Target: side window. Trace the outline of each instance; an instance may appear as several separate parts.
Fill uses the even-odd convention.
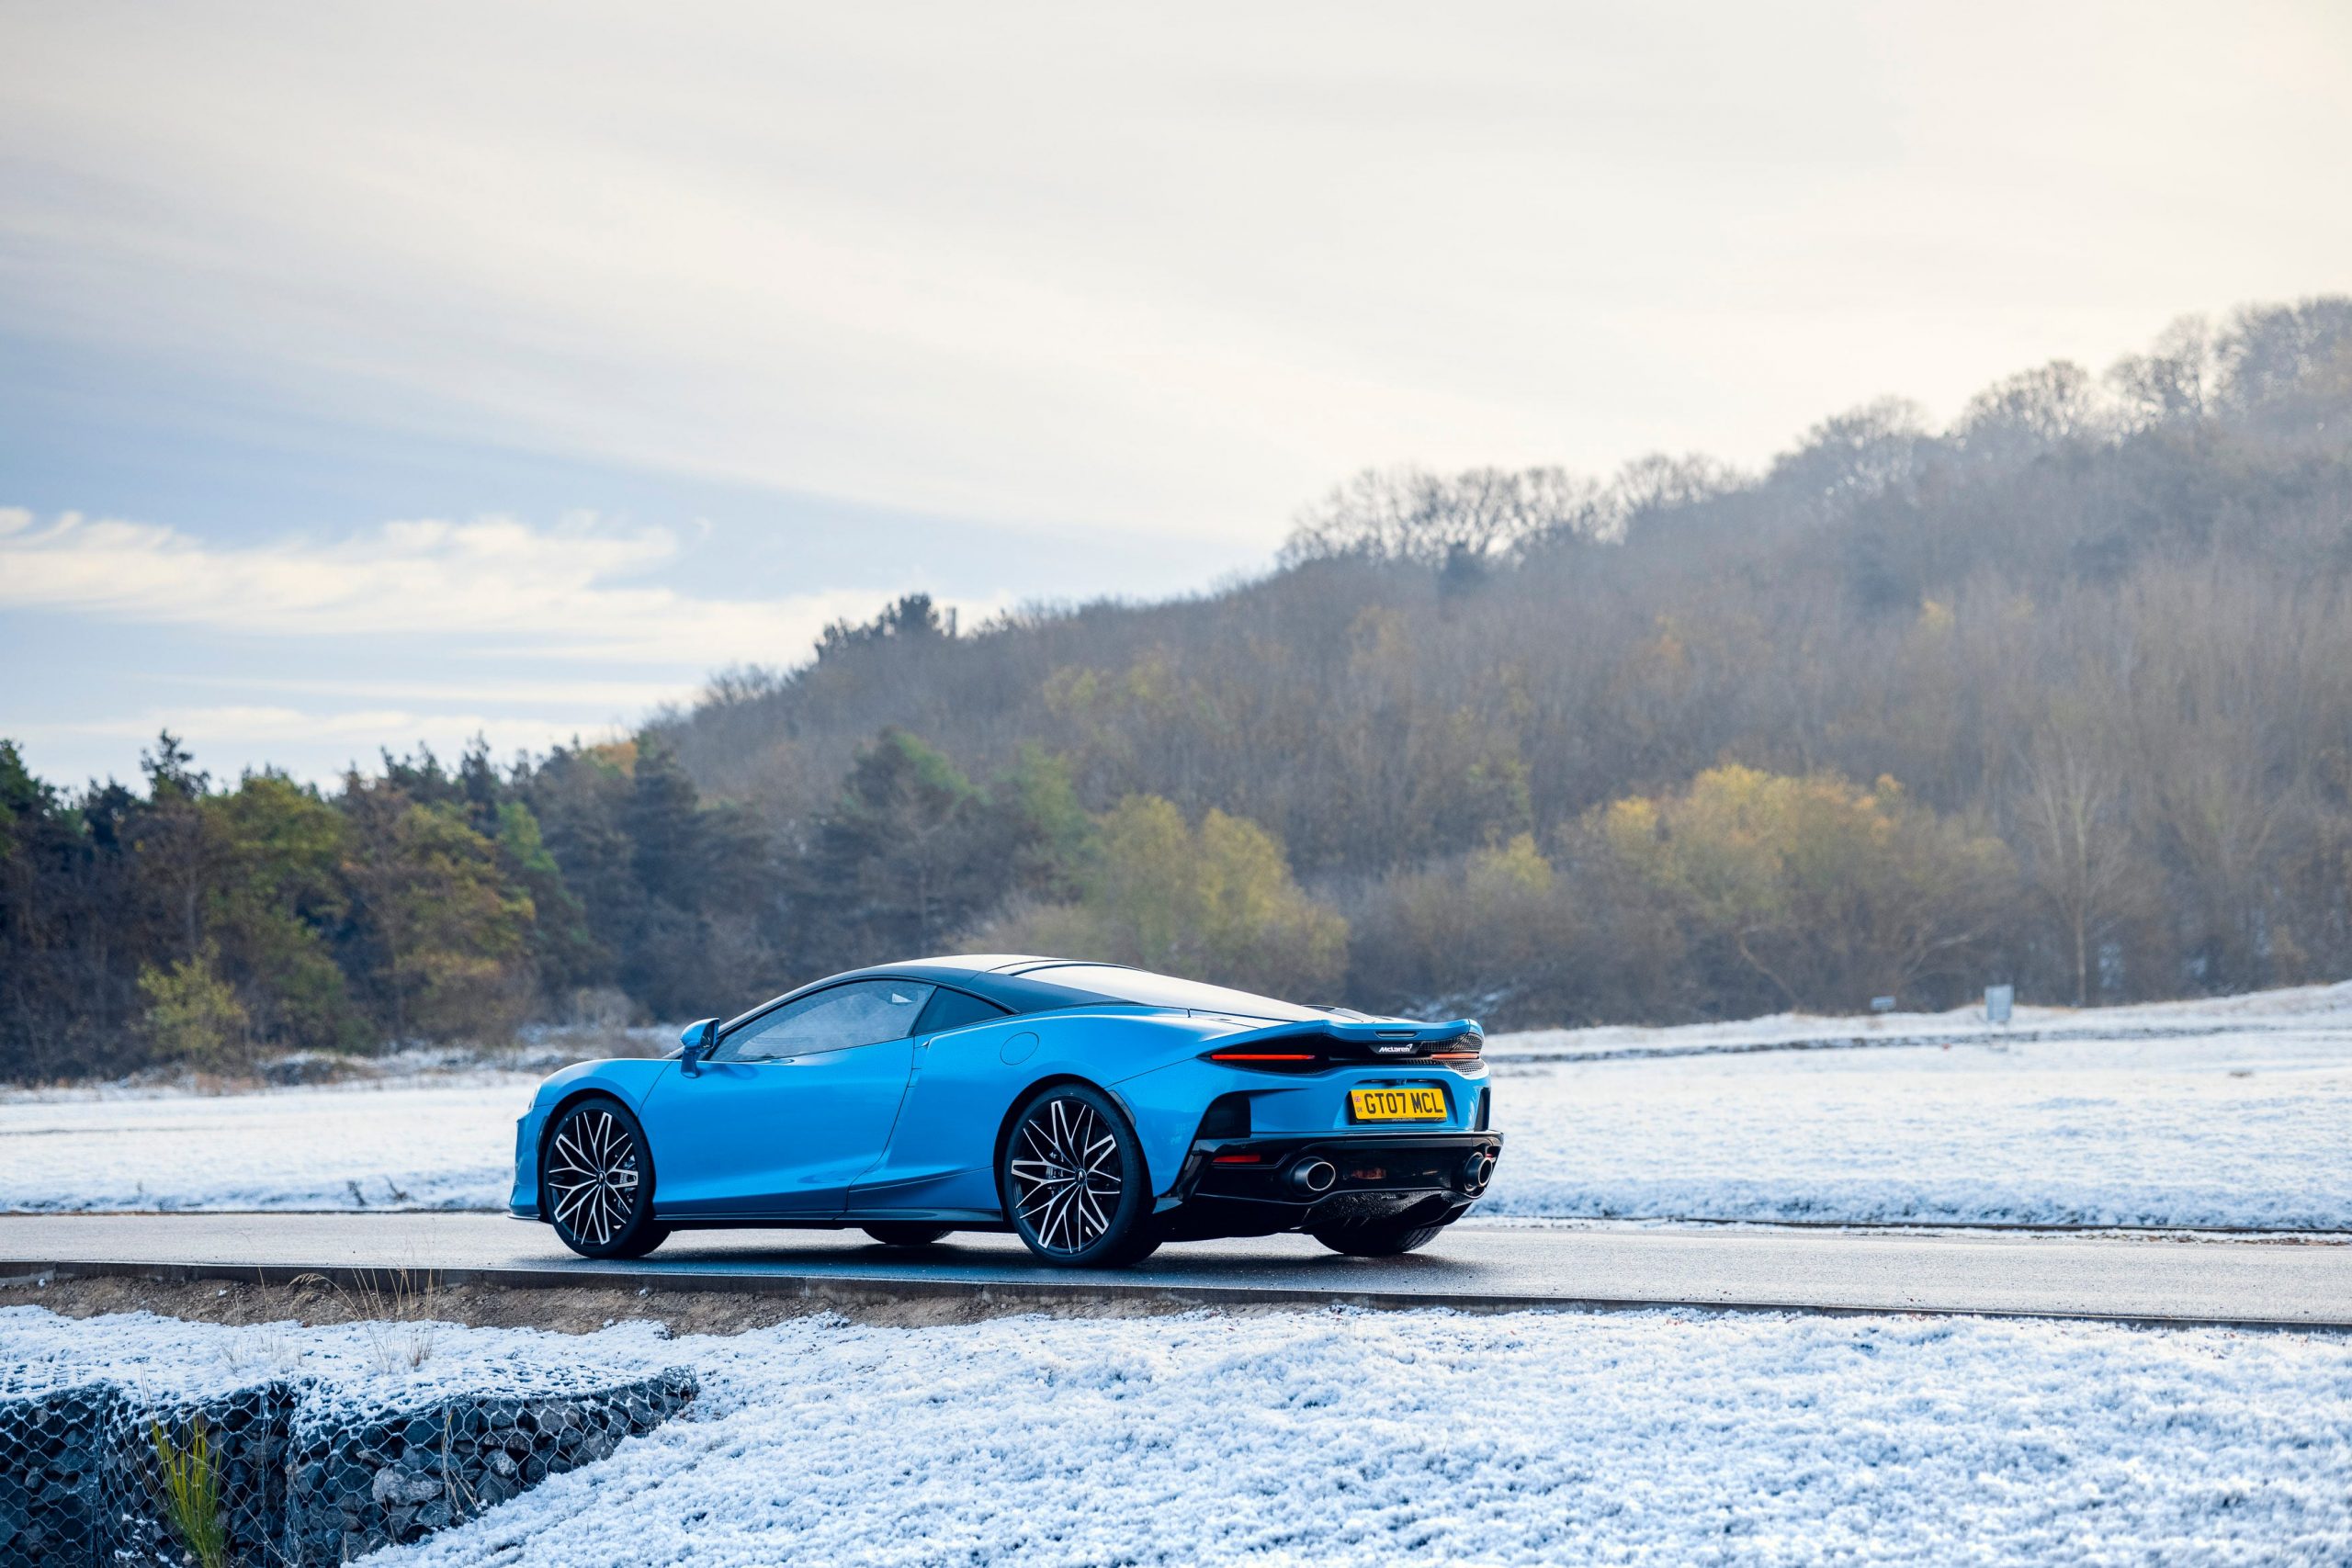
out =
[[[855,982],[828,988],[774,1010],[722,1037],[711,1057],[714,1062],[760,1062],[821,1053],[908,1037],[935,987],[926,984],[885,980]]]
[[[1008,1015],[1008,1010],[995,1004],[956,990],[942,987],[935,992],[916,1026],[914,1033],[928,1034],[951,1030]]]

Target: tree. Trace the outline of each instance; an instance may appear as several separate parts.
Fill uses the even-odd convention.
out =
[[[527,1015],[537,986],[529,963],[530,899],[503,874],[496,847],[468,825],[459,807],[448,802],[419,803],[390,784],[354,778],[347,779],[344,798],[355,829],[345,872],[359,896],[357,914],[367,945],[375,955],[368,973],[394,1040],[497,1038]]]
[[[2183,316],[2165,329],[2147,354],[2124,355],[2112,367],[2106,377],[2121,405],[2127,423],[2135,429],[2201,419],[2211,411],[2221,377],[2212,336],[2204,318]]]
[[[1295,996],[1327,995],[1344,971],[1348,925],[1338,913],[1308,898],[1293,881],[1280,844],[1257,825],[1212,808],[1194,829],[1170,802],[1139,795],[1124,800],[1099,821],[1091,856],[1078,879],[1081,896],[1072,903],[1020,908],[978,938],[984,944],[1127,964],[1246,988]]]
[[[1678,793],[1655,798],[1629,797],[1608,807],[1600,826],[1618,862],[1680,914],[1695,938],[1722,943],[1792,1008],[1854,1009],[1876,994],[1901,994],[1919,982],[1941,981],[1948,994],[1976,980],[2015,870],[2002,841],[1912,804],[1891,778],[1864,792],[1831,773],[1792,777],[1732,765],[1708,770]]]
[[[1298,514],[1282,557],[1287,564],[1351,554],[1408,562],[1464,575],[1474,563],[1546,536],[1591,536],[1603,522],[1599,487],[1555,467],[1511,470],[1482,467],[1444,478],[1417,468],[1365,469]]]
[[[2352,389],[2352,298],[2338,296],[2308,299],[2288,306],[2253,307],[2237,311],[2216,346],[2226,400],[2243,414],[2273,417],[2305,405],[2341,401]]]
[[[2035,369],[2018,373],[1977,393],[1961,418],[1956,437],[1972,457],[2007,461],[2029,457],[2057,445],[2093,434],[2099,413],[2096,382],[2080,366],[2060,359]]]
[[[202,1068],[218,1069],[236,1064],[249,1048],[248,1017],[231,987],[217,974],[214,953],[209,949],[161,970],[151,965],[141,968],[138,986],[149,1003],[140,1027],[160,1057]]]
[[[829,623],[823,627],[815,653],[820,662],[839,658],[858,649],[883,645],[933,647],[952,641],[957,636],[956,613],[952,607],[943,612],[927,592],[908,594],[884,609],[872,622],[861,624],[844,620]],[[722,682],[718,689],[722,697],[738,691],[756,692],[762,682],[755,675],[732,682]]]
[[[2025,763],[2015,808],[2026,851],[2024,865],[2028,881],[2048,905],[2060,928],[2064,950],[2071,962],[2074,1005],[2087,1005],[2093,954],[2122,910],[2138,865],[2126,818],[2121,774],[2077,722],[2055,724],[2036,736]]]
[[[135,1023],[145,1004],[136,984],[143,964],[174,942],[181,923],[155,919],[155,901],[141,886],[122,827],[144,808],[139,798],[119,784],[94,787],[75,801],[31,773],[16,744],[0,739],[0,1075],[21,1079],[117,1070],[138,1065],[145,1050]]]
[[[1495,1023],[1558,1023],[1590,1012],[1598,989],[1590,932],[1566,884],[1530,832],[1472,852],[1456,863],[1400,873],[1377,884],[1350,905],[1349,988],[1350,1005],[1419,1016],[1473,1016]]]
[[[300,1047],[347,1048],[366,1043],[368,1031],[333,951],[350,916],[351,902],[343,870],[349,852],[347,821],[314,791],[276,773],[247,773],[235,791],[204,797],[199,803],[209,841],[217,848],[205,897],[204,925],[220,972],[231,977],[255,1036]]]
[[[145,808],[134,820],[133,848],[146,881],[164,894],[169,912],[180,929],[182,954],[193,957],[201,946],[201,916],[205,893],[217,869],[219,854],[199,804],[209,786],[209,774],[194,770],[190,754],[168,730],[163,730],[153,751],[141,752],[141,767],[150,784]]]
[[[1845,512],[1857,503],[1910,484],[1919,476],[1935,444],[1928,432],[1923,410],[1906,399],[1880,399],[1819,423],[1808,431],[1801,447],[1774,460],[1770,476],[1770,483],[1789,489],[1826,516]]]
[[[834,953],[841,964],[935,953],[1022,884],[1024,865],[1032,880],[1052,874],[1037,858],[1055,833],[1067,841],[1077,830],[1067,819],[1067,781],[1041,758],[1032,759],[994,795],[975,784],[944,755],[908,731],[891,728],[859,754],[838,800],[819,822],[795,886],[803,952]]]

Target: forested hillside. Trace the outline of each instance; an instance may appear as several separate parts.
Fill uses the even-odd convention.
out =
[[[158,747],[143,784],[62,795],[0,751],[0,1050],[17,1076],[114,1069],[150,1059],[491,1034],[525,1017],[624,1008],[661,1018],[729,1010],[796,980],[862,961],[959,945],[1102,954],[1351,1005],[1538,1023],[1854,1008],[1881,993],[1932,1007],[2007,978],[2037,1000],[2100,1002],[2352,975],[2352,299],[2324,299],[2182,326],[2101,375],[2057,363],[1990,387],[1945,431],[1891,400],[1824,421],[1760,474],[1652,457],[1601,482],[1556,471],[1363,474],[1306,510],[1277,566],[1241,586],[1174,603],[1037,607],[961,630],[915,597],[867,625],[831,627],[812,661],[721,673],[693,710],[656,716],[632,741],[522,761],[408,759],[322,794],[265,773],[215,788],[174,744]]]

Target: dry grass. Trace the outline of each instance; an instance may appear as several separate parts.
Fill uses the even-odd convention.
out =
[[[438,1324],[443,1321],[439,1279],[433,1271],[361,1269],[352,1289],[318,1273],[303,1275],[292,1281],[291,1289],[314,1288],[342,1298],[346,1309],[346,1321],[359,1322],[367,1334],[377,1370],[384,1373],[422,1368],[432,1357]]]
[[[1076,1301],[1052,1297],[985,1300],[973,1295],[911,1299],[841,1292],[816,1297],[730,1291],[514,1288],[471,1283],[435,1285],[429,1308],[439,1322],[474,1326],[520,1326],[579,1335],[633,1319],[662,1322],[675,1334],[731,1335],[818,1314],[837,1314],[854,1322],[908,1327],[948,1325],[1025,1314],[1083,1318],[1153,1316],[1196,1310],[1196,1305],[1151,1300]],[[295,1322],[305,1325],[382,1322],[366,1292],[342,1290],[315,1276],[286,1285],[200,1280],[185,1283],[105,1276],[0,1285],[0,1305],[40,1305],[74,1319],[141,1310],[191,1321],[242,1325]],[[1233,1307],[1220,1310],[1245,1314],[1296,1308]]]

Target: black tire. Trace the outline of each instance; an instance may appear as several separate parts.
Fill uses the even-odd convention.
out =
[[[1317,1229],[1311,1233],[1319,1243],[1337,1252],[1351,1256],[1376,1258],[1397,1256],[1419,1249],[1443,1230],[1444,1224],[1419,1224],[1390,1222],[1356,1222]]]
[[[915,1223],[887,1222],[865,1225],[861,1228],[876,1242],[888,1247],[906,1248],[925,1247],[935,1243],[950,1234],[950,1227]]]
[[[1057,1267],[1123,1267],[1139,1261],[1159,1245],[1150,1223],[1151,1193],[1138,1137],[1114,1100],[1088,1084],[1069,1082],[1048,1086],[1031,1096],[1017,1111],[998,1161],[998,1183],[1004,1212],[1017,1235],[1038,1258]]]
[[[582,1257],[610,1259],[640,1258],[661,1245],[672,1233],[652,1220],[653,1168],[650,1148],[639,1121],[616,1100],[595,1095],[565,1109],[550,1131],[541,1155],[540,1209],[566,1247]]]

